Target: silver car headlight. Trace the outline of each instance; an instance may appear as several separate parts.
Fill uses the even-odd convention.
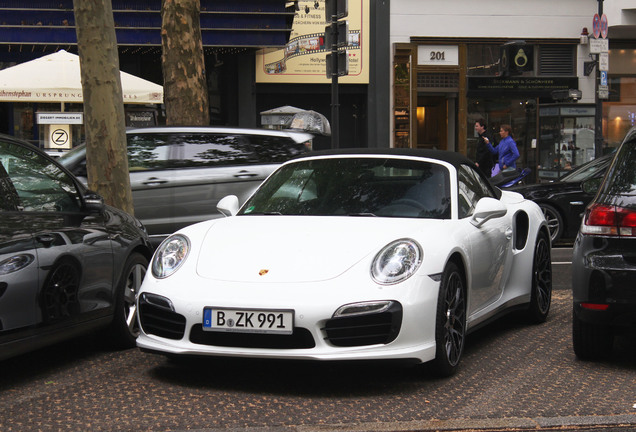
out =
[[[389,244],[382,249],[376,256],[373,261],[371,268],[371,273],[374,280],[379,284],[388,285],[399,283],[405,280],[415,273],[421,264],[423,255],[421,247],[416,241],[409,239],[400,239]]]
[[[0,262],[0,275],[6,275],[17,271],[22,269],[26,267],[30,264],[35,260],[34,256],[30,254],[19,254],[8,258]]]
[[[153,276],[160,279],[168,277],[175,273],[187,258],[190,248],[190,244],[189,240],[185,235],[177,234],[167,238],[158,248],[153,258],[152,267],[152,272]]]

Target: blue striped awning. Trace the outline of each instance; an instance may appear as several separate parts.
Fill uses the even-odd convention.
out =
[[[200,18],[203,47],[246,47],[250,48],[283,47],[289,40],[297,2],[286,0],[200,0],[201,10]],[[22,44],[35,45],[69,45],[77,44],[72,0],[0,0],[0,45],[18,45]],[[161,46],[161,0],[112,0],[113,12],[118,45],[141,46]]]

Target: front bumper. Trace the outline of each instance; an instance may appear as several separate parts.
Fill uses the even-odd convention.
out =
[[[239,357],[320,360],[405,359],[423,362],[435,358],[435,317],[439,283],[426,276],[412,277],[401,287],[350,288],[345,291],[326,282],[300,287],[229,286],[225,282],[223,291],[212,296],[209,281],[201,286],[178,290],[170,289],[165,282],[152,284],[161,289],[143,289],[137,301],[142,332],[136,343],[142,350],[170,355],[230,356]],[[214,332],[202,330],[202,315],[204,308],[209,307],[294,309],[294,329],[291,335]],[[364,301],[393,300],[389,310],[335,319],[332,314],[342,305]],[[363,298],[361,292],[393,297]]]

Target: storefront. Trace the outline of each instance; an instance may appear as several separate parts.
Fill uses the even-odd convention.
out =
[[[580,40],[531,40],[519,41],[476,39],[440,39],[412,38],[412,44],[394,44],[393,107],[393,142],[395,147],[430,148],[458,151],[474,159],[477,141],[474,124],[477,119],[486,119],[489,132],[497,143],[499,125],[510,124],[521,155],[517,165],[532,168],[534,180],[554,180],[566,171],[599,156],[594,144],[595,104],[582,102],[581,88],[588,78],[577,76],[577,51]],[[604,142],[601,153],[605,153],[616,147],[629,128],[636,123],[636,78],[628,66],[636,56],[636,49],[610,49],[610,97],[603,105],[602,115]]]
[[[633,21],[628,16],[624,5],[612,0],[604,1],[606,17],[593,21],[600,5],[597,0],[572,0],[511,3],[503,10],[492,2],[483,2],[477,10],[469,0],[459,0],[452,9],[443,0],[423,3],[395,0],[391,4],[391,25],[391,51],[393,68],[391,79],[391,140],[394,147],[432,148],[456,151],[474,159],[477,141],[474,124],[477,119],[485,119],[490,134],[499,141],[499,125],[510,124],[521,154],[517,167],[532,169],[531,181],[552,181],[566,171],[612,150],[635,122],[636,78],[633,66],[636,55]],[[604,32],[591,26],[597,21],[605,21]],[[598,44],[590,44],[592,39],[606,48],[596,52]]]

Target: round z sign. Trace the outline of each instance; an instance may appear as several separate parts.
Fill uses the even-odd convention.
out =
[[[51,125],[49,131],[49,137],[48,148],[68,149],[71,148],[70,129],[68,125]]]

